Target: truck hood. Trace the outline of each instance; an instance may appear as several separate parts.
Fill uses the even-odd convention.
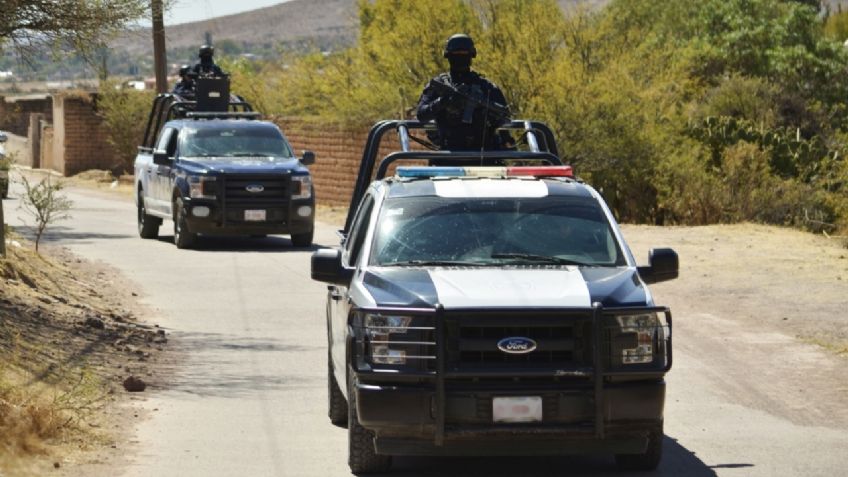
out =
[[[543,268],[375,268],[365,271],[363,279],[364,287],[378,306],[395,307],[433,307],[441,303],[445,308],[494,307],[502,308],[519,307],[590,307],[593,302],[600,302],[606,307],[637,306],[652,305],[649,293],[633,267],[604,268],[570,267]]]
[[[295,158],[281,157],[258,156],[254,157],[192,157],[180,159],[180,164],[183,168],[201,173],[215,172],[220,173],[268,173],[293,172],[307,172],[306,168],[300,164],[299,160]]]

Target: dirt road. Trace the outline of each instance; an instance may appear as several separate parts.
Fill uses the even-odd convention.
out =
[[[179,251],[170,242],[170,224],[163,226],[161,240],[145,241],[136,237],[134,207],[127,199],[72,188],[69,193],[76,204],[73,220],[58,224],[46,238],[87,258],[107,262],[133,281],[146,306],[156,311],[148,318],[169,329],[173,348],[182,348],[186,357],[169,384],[146,394],[134,436],[88,465],[74,469],[75,475],[286,476],[346,476],[346,431],[330,425],[326,417],[324,286],[309,279],[309,250],[292,249],[287,238],[204,241],[199,250]],[[624,227],[639,262],[644,262],[649,246],[673,246],[681,254],[681,279],[652,287],[658,302],[674,310],[675,365],[668,377],[665,458],[656,475],[693,476],[842,476],[848,463],[848,357],[836,355],[846,342],[845,310],[848,306],[848,251],[833,242],[792,231],[747,225],[732,227],[676,228]],[[418,458],[398,459],[394,475],[620,475],[609,456],[556,458],[444,459]],[[336,243],[333,225],[319,224],[315,243],[328,246]],[[8,217],[15,223],[14,201],[6,203]]]

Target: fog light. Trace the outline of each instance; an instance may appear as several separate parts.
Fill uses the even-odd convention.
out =
[[[406,364],[406,351],[391,349],[386,345],[372,345],[372,359],[375,364],[386,364],[399,365]]]
[[[312,212],[312,208],[309,206],[302,206],[297,209],[297,214],[301,217],[308,217],[310,216]]]
[[[205,206],[197,206],[192,209],[193,216],[198,217],[208,217],[210,214],[210,208]]]

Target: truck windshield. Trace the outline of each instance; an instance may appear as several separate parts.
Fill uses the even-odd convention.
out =
[[[293,157],[292,149],[279,131],[271,127],[225,127],[203,128],[184,128],[181,134],[179,146],[181,157],[245,157],[252,156],[275,157]]]
[[[418,265],[471,265],[482,266],[512,264],[551,264],[597,266],[622,266],[627,264],[602,208],[591,198],[551,196],[541,198],[479,199],[430,197],[394,198],[386,199],[377,223],[371,261],[372,265],[391,266]]]

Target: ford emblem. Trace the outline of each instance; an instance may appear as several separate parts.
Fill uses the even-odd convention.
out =
[[[532,339],[524,337],[508,337],[500,340],[497,344],[498,349],[505,353],[512,354],[526,354],[534,351],[537,347],[536,341]]]
[[[260,193],[264,191],[264,186],[260,184],[250,184],[245,187],[246,191],[253,193]]]

